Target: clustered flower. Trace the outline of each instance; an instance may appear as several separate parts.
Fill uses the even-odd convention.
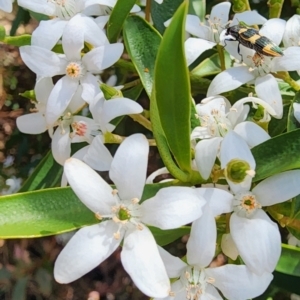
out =
[[[78,279],[104,261],[121,245],[121,260],[124,267],[138,288],[147,295],[156,299],[222,299],[221,294],[228,299],[237,300],[253,298],[263,293],[270,283],[281,252],[281,240],[278,225],[269,218],[263,207],[287,201],[300,193],[300,170],[289,171],[269,177],[253,187],[252,180],[255,175],[256,163],[250,149],[269,139],[269,134],[257,124],[247,119],[250,108],[262,107],[265,121],[269,121],[270,117],[281,118],[283,113],[282,99],[274,73],[281,71],[300,71],[300,49],[299,45],[300,17],[296,15],[286,22],[279,19],[266,20],[256,12],[248,11],[234,16],[231,26],[242,20],[249,25],[263,24],[260,33],[268,37],[279,45],[283,39],[284,56],[266,59],[261,66],[255,65],[252,59],[254,51],[241,45],[237,53],[237,42],[225,42],[224,29],[227,24],[231,4],[226,2],[215,5],[207,20],[201,20],[195,16],[187,15],[186,31],[194,36],[185,41],[187,64],[191,64],[206,50],[222,44],[235,60],[235,65],[219,73],[212,81],[208,89],[206,98],[195,106],[200,125],[194,128],[191,135],[191,142],[195,151],[195,167],[204,179],[215,178],[217,172],[214,168],[217,159],[227,184],[220,187],[189,187],[175,186],[162,188],[150,199],[142,199],[145,186],[149,146],[145,135],[134,134],[124,139],[113,157],[105,146],[105,134],[112,132],[116,127],[109,122],[119,116],[142,113],[143,108],[134,101],[120,96],[107,99],[100,88],[102,71],[116,64],[124,52],[123,42],[109,43],[104,30],[108,14],[117,0],[18,0],[18,4],[27,9],[50,16],[49,20],[41,22],[32,35],[31,46],[20,46],[20,53],[24,62],[36,75],[34,112],[17,118],[17,125],[20,131],[30,134],[37,134],[48,131],[52,139],[52,152],[56,161],[64,166],[64,185],[67,181],[80,200],[94,213],[99,223],[79,230],[71,239],[57,258],[54,270],[55,279],[61,283],[68,283]],[[157,245],[149,226],[164,230],[177,228],[192,222],[185,263]],[[211,264],[216,255],[217,228],[216,217],[227,213],[229,230],[223,234],[221,246],[224,254],[234,260],[240,256],[244,264],[227,264],[215,267]],[[233,90],[247,83],[254,83],[256,95],[250,95],[231,104],[228,99],[220,94]],[[108,171],[115,188],[106,183],[95,171]],[[71,143],[85,142],[89,144],[71,156]],[[1,1],[0,9],[8,12],[12,10],[12,0]],[[295,117],[300,123],[300,103],[293,103]],[[78,113],[88,106],[91,118]],[[56,53],[53,48],[58,44],[62,46],[62,53]],[[54,83],[52,78],[58,74],[61,78]],[[86,42],[90,47],[89,51],[83,51]],[[136,12],[140,9],[136,4],[131,11]]]

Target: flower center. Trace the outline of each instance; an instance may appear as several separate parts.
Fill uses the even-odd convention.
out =
[[[240,183],[244,181],[247,175],[248,176],[255,177],[255,171],[250,169],[251,168],[248,162],[243,160],[235,159],[233,159],[227,163],[225,170],[225,176],[230,180],[235,183]]]
[[[74,136],[75,135],[82,136],[86,136],[85,135],[88,129],[88,127],[87,123],[83,121],[78,121],[80,122],[73,122],[71,126],[72,126]]]
[[[233,204],[233,208],[236,213],[241,217],[245,217],[247,218],[252,216],[257,209],[261,208],[261,204],[257,201],[255,196],[252,192],[248,191],[248,192],[239,193],[234,196]]]
[[[80,80],[80,78],[84,76],[86,72],[84,67],[80,61],[78,62],[71,62],[67,65],[66,70],[66,75],[72,79],[79,80]]]
[[[186,299],[191,300],[199,300],[201,296],[201,295],[205,294],[205,289],[206,291],[207,284],[215,282],[213,278],[211,278],[207,277],[206,273],[204,268],[200,268],[196,267],[188,266],[185,271],[180,278],[186,290]]]
[[[68,20],[78,13],[76,5],[76,0],[47,0],[49,1],[55,5],[56,11],[56,16],[61,19]]]

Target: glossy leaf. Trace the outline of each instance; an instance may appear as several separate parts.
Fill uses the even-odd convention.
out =
[[[251,150],[256,162],[256,174],[252,182],[258,181],[275,174],[285,171],[297,168],[300,168],[299,152],[300,146],[300,129],[297,129],[270,139],[263,143],[255,147]]]
[[[286,129],[288,120],[290,105],[285,104],[283,107],[283,116],[281,119],[277,119],[273,118],[271,120],[269,123],[268,129],[268,133],[273,137],[283,133]]]
[[[116,42],[123,25],[124,22],[130,11],[136,2],[136,0],[128,0],[124,1],[117,1],[117,2],[112,11],[107,25],[107,34],[108,38],[111,43]]]
[[[295,247],[283,244],[282,247],[282,251],[281,256],[278,263],[276,267],[276,271],[286,274],[300,277],[300,248]]]

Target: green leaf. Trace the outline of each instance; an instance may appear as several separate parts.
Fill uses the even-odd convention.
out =
[[[187,9],[187,2],[184,2],[177,11],[172,19],[171,23],[164,34],[159,50],[155,67],[155,87],[151,101],[157,102],[156,103],[162,128],[168,144],[173,155],[180,169],[188,173],[191,173],[190,125],[191,96],[188,71],[184,52],[185,24],[185,20]]]
[[[147,93],[150,98],[152,90],[154,74],[154,67],[158,49],[161,41],[161,37],[157,31],[147,22],[144,19],[137,16],[129,16],[125,21],[123,30],[125,46],[132,61],[135,66],[140,78]]]
[[[163,246],[164,246],[180,238],[185,235],[189,234],[191,229],[190,227],[186,226],[181,227],[181,228],[169,230],[162,230],[158,228],[150,226],[149,227],[149,228],[153,235],[158,245]]]
[[[31,191],[48,188],[54,187],[60,185],[61,177],[63,172],[62,168],[54,159],[50,150],[47,155],[43,159],[35,169],[34,171],[26,181],[21,188],[19,192],[24,192]]]
[[[272,118],[269,124],[268,129],[268,133],[273,137],[283,133],[286,129],[287,125],[289,111],[290,105],[285,104],[283,107],[283,117],[280,119],[278,119]]]
[[[289,275],[297,276],[300,277],[300,248],[295,247],[288,245],[282,244],[282,252],[278,264],[277,262],[276,271]]]
[[[118,37],[120,33],[124,22],[130,11],[134,5],[136,1],[137,0],[129,0],[123,1],[125,0],[119,0],[114,7],[110,15],[110,17],[107,26],[107,36],[109,40],[111,43],[116,42]]]
[[[183,1],[184,0],[164,0],[162,4],[159,4],[153,0],[152,0],[151,5],[151,15],[154,25],[161,34],[163,34],[166,28],[163,23],[168,20],[174,16],[174,14],[180,5]]]
[[[206,13],[206,0],[190,0],[189,11],[188,13],[191,14],[195,14],[203,21],[205,19]]]
[[[19,46],[31,45],[31,35],[27,34],[23,34],[25,35],[15,36],[8,36],[4,38],[3,43],[10,45],[16,46],[21,47]]]
[[[299,156],[300,142],[300,129],[297,129],[270,139],[263,143],[255,147],[251,150],[256,162],[256,174],[254,178],[253,177],[253,182],[256,182],[272,175],[285,171],[297,168],[300,168],[300,160]]]
[[[13,288],[12,295],[12,300],[25,300],[26,298],[26,290],[29,279],[29,278],[30,277],[26,276],[17,280],[17,281]]]

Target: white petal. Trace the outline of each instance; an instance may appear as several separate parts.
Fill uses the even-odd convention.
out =
[[[38,102],[39,103],[43,103],[41,104],[46,105],[47,102],[50,94],[54,86],[52,80],[52,78],[48,77],[44,77],[37,80],[37,81],[34,89],[36,98]],[[46,110],[46,107],[45,108]]]
[[[293,46],[297,46],[299,45],[300,37],[300,16],[297,14],[295,14],[287,21],[283,38],[283,42],[285,47]]]
[[[294,116],[299,123],[300,123],[300,103],[296,103],[294,102],[293,104]]]
[[[111,214],[111,207],[117,202],[112,194],[112,188],[93,170],[87,165],[81,161],[74,158],[69,158],[66,162],[64,166],[64,171],[70,185],[75,193],[82,202],[91,210],[96,213],[107,214]]]
[[[246,121],[239,124],[234,128],[234,131],[242,137],[247,143],[250,148],[254,147],[264,142],[270,138],[269,134],[263,129],[258,125],[253,122]]]
[[[198,16],[192,15],[187,15],[186,20],[186,25],[185,30],[189,33],[197,37],[205,40],[209,40],[210,39],[211,31],[210,27],[203,25],[202,25],[201,21]],[[165,26],[167,27],[168,25],[165,21]]]
[[[260,30],[259,32],[262,36],[266,36],[276,44],[278,45],[281,43],[285,29],[286,21],[282,19],[276,18],[272,18],[267,21]]]
[[[66,62],[55,53],[47,49],[35,46],[23,46],[19,48],[21,57],[24,62],[33,72],[42,77],[52,77],[56,75],[60,75],[65,73]]]
[[[300,184],[299,186],[300,178],[300,170],[293,170],[277,174],[266,179],[261,182],[256,186],[252,190],[258,200],[262,206],[267,206],[272,205],[286,201],[300,194]]]
[[[283,71],[292,71],[299,70],[300,68],[300,49],[299,45],[298,47],[294,46],[296,47],[290,47],[286,49],[283,51],[284,55],[280,57],[277,57],[272,60],[272,63],[271,68],[272,72]]]
[[[232,207],[233,195],[227,191],[217,188],[196,188],[196,190],[197,194],[203,197],[207,202],[214,217],[215,217],[224,213],[228,213],[232,211]]]
[[[276,80],[273,75],[269,74],[264,76],[256,78],[255,85],[255,90],[259,98],[263,99],[266,102],[275,110],[276,115],[273,116],[277,118],[282,118],[283,112],[283,108],[282,99],[278,85],[277,81]]]
[[[72,99],[79,85],[79,83],[73,80],[66,76],[64,76],[57,82],[51,92],[47,104],[46,115],[47,125],[52,126],[63,113]]]
[[[188,265],[179,258],[172,255],[163,248],[159,246],[158,247],[159,253],[163,261],[166,268],[167,273],[170,279],[171,278],[176,278],[180,277],[181,274],[184,269],[184,268]]]
[[[89,103],[95,96],[101,92],[99,85],[99,81],[96,76],[95,76],[89,72],[87,72],[85,76],[82,78],[80,82],[82,86],[83,90],[82,95],[81,95],[84,100]]]
[[[86,102],[82,99],[82,95],[83,91],[82,85],[79,85],[73,97],[72,98],[71,102],[69,104],[67,109],[73,114],[75,114],[79,112],[79,111],[83,109],[83,108],[86,104]]]
[[[230,233],[228,234],[224,234],[222,235],[221,246],[222,252],[227,256],[233,260],[236,260],[238,256],[239,255],[238,250],[234,242]]]
[[[229,2],[223,2],[213,6],[213,7],[209,18],[211,22],[217,23],[221,25],[225,25],[228,21],[229,11],[230,11],[231,3]]]
[[[82,59],[87,69],[88,70],[93,73],[99,73],[99,71],[103,70],[113,65],[121,56],[123,52],[124,48],[123,44],[121,43],[117,43],[113,44],[109,44],[95,48],[86,54],[84,55]]]
[[[22,7],[38,13],[40,13],[49,16],[54,16],[55,14],[55,4],[47,1],[48,0],[18,0],[18,5]]]
[[[82,160],[94,169],[100,171],[108,171],[110,168],[111,163],[113,159],[112,156],[108,150],[105,146],[102,141],[101,136],[96,136],[93,140],[91,145],[88,147],[87,151]]]
[[[69,283],[79,278],[96,267],[114,252],[120,243],[121,239],[117,240],[112,236],[117,230],[117,225],[111,221],[107,221],[94,225],[85,227],[79,230],[71,239],[59,255],[55,263],[54,270],[54,276],[57,282],[62,283]]]
[[[69,126],[65,128],[62,128],[64,129],[58,127],[55,132],[52,138],[51,149],[52,149],[52,153],[54,158],[59,164],[64,165],[65,161],[70,157],[71,153],[71,140],[69,136],[70,131]]]
[[[192,223],[191,231],[189,239],[187,243],[187,260],[190,265],[195,265],[199,267],[205,267],[209,265],[215,255],[217,231],[215,219],[210,209],[209,205],[205,205],[203,209],[203,213],[201,217]]]
[[[39,134],[46,131],[47,130],[47,126],[46,121],[44,114],[38,112],[36,113],[32,113],[21,116],[16,119],[16,123],[19,130],[24,133],[31,134]]]
[[[3,10],[4,12],[11,13],[13,8],[12,4],[12,0],[4,0],[4,1],[2,0],[0,4],[0,10]]]
[[[213,268],[209,268],[205,270],[208,276],[215,279],[213,285],[217,287],[227,299],[234,300],[242,300],[251,299],[256,297],[260,295],[266,290],[270,283],[273,278],[273,275],[269,273],[265,273],[259,276],[251,272],[246,266],[239,265],[232,265],[228,264],[220,267]]]
[[[33,46],[37,46],[45,48],[51,50],[57,43],[61,37],[64,29],[67,24],[67,21],[58,19],[59,18],[55,18],[51,20],[42,21],[40,22],[38,27],[33,31],[31,39],[31,45]]]
[[[245,23],[250,26],[252,25],[263,24],[268,20],[265,18],[256,11],[243,11],[245,12],[235,14],[233,19],[231,23],[230,22],[230,26],[237,25],[241,21]]]
[[[105,16],[100,16],[94,19],[94,21],[100,29],[104,29],[109,19],[109,15]]]
[[[145,183],[148,158],[149,146],[148,142],[145,136],[141,134],[134,134],[124,140],[118,149],[111,164],[111,168],[109,173],[110,177],[115,184],[118,190],[121,199],[126,200],[134,198],[142,199],[141,198]]]
[[[158,176],[164,174],[170,174],[167,168],[165,167],[158,169],[149,175],[146,180],[146,184],[152,184],[154,183],[154,179]],[[162,182],[164,181],[159,181]],[[168,180],[167,178],[166,180]],[[173,180],[172,178],[171,180]]]
[[[213,80],[210,85],[208,89],[207,96],[211,96],[218,95],[225,92],[233,90],[250,81],[254,79],[256,77],[252,74],[254,73],[249,72],[249,67],[243,66],[239,67],[234,67],[226,70],[217,75]]]
[[[152,234],[148,228],[146,226],[141,230],[127,230],[124,240],[123,247],[121,254],[121,260],[124,268],[131,277],[137,287],[145,294],[150,297],[160,297],[162,298],[168,296],[170,289],[170,284],[168,276],[162,260],[159,254],[156,243]]]
[[[185,42],[184,47],[185,45],[185,52],[188,66],[192,64],[203,52],[214,47],[217,44],[203,39],[195,38],[188,38]]]
[[[181,280],[177,280],[171,284],[171,293],[174,293],[175,296],[168,296],[164,298],[153,298],[153,300],[186,300],[186,291],[184,286]],[[200,299],[202,300],[202,298]]]
[[[257,274],[261,275],[265,272],[273,272],[279,259],[281,251],[281,238],[277,224],[272,221],[262,209],[259,209],[251,219],[242,218],[233,213],[230,219],[230,229],[232,237],[244,262],[251,271]]]
[[[195,149],[195,159],[199,172],[201,175],[203,179],[208,179],[210,175],[220,148],[220,145],[223,139],[222,137],[216,137],[214,138],[208,139],[204,139],[198,142]]]
[[[194,189],[187,187],[168,187],[159,190],[155,196],[145,201],[140,205],[143,212],[142,221],[147,224],[155,226],[162,229],[169,229],[176,228],[194,221],[202,215],[202,207],[205,205],[206,201],[194,191]]]

